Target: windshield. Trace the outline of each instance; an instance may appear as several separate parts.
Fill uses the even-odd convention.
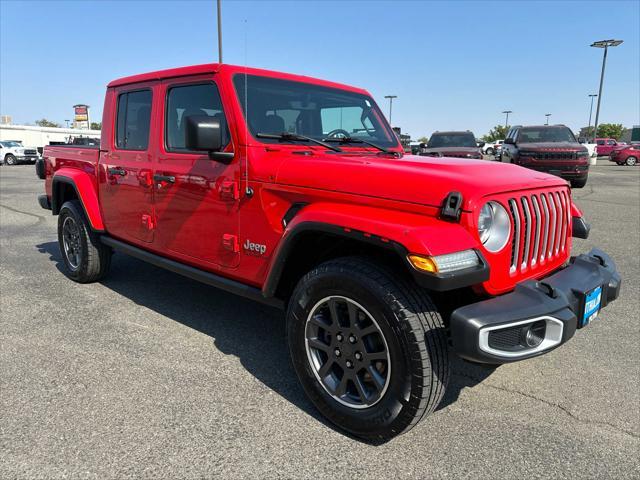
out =
[[[576,143],[576,140],[571,130],[566,127],[527,127],[521,129],[518,134],[517,143],[552,143],[567,142]]]
[[[463,132],[463,133],[433,134],[428,143],[427,148],[464,147],[478,147],[474,135],[471,133]]]
[[[4,142],[0,142],[3,146],[9,148],[15,147],[19,147],[23,146],[18,142],[14,141],[2,141]]]
[[[380,111],[370,97],[349,91],[325,87],[307,83],[251,75],[237,74],[234,78],[235,87],[252,135],[257,138],[259,133],[266,134],[278,134],[287,133],[307,136],[317,140],[349,137],[371,142],[382,147],[398,147],[397,140]],[[261,141],[274,142],[279,140],[261,138]],[[245,81],[248,87],[245,93]]]

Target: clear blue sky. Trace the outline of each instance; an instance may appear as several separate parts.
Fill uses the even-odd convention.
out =
[[[640,2],[523,2],[452,1],[448,2],[356,1],[328,2],[223,1],[224,61],[309,75],[367,88],[387,114],[386,93],[399,95],[394,104],[393,123],[416,138],[439,129],[472,129],[479,137],[504,119],[501,110],[513,109],[512,124],[544,123],[544,113],[552,113],[552,123],[565,123],[575,129],[587,125],[589,109],[588,93],[597,93],[602,51],[588,46],[595,40],[620,37],[625,43],[609,53],[600,121],[640,125]],[[37,2],[0,0],[0,112],[14,117],[14,123],[31,123],[42,116],[61,123],[72,117],[72,104],[90,103],[94,121],[101,117],[104,86],[113,78],[154,70],[217,60],[215,1],[57,1]]]

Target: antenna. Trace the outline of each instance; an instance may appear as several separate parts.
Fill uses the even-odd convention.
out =
[[[248,120],[249,107],[248,100],[248,87],[247,64],[247,21],[245,18],[244,23],[244,44],[245,49],[244,76],[244,100],[245,110],[244,114],[245,120],[245,179],[246,183],[245,188],[245,195],[250,198],[253,196],[254,192],[249,183],[249,150],[250,152],[248,136],[249,129]]]

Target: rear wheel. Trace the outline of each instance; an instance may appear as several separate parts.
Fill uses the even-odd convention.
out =
[[[410,429],[435,409],[443,396],[449,375],[448,347],[442,318],[425,290],[387,269],[360,257],[349,257],[325,262],[301,279],[291,298],[287,314],[288,341],[294,367],[308,397],[328,420],[355,435],[368,440],[387,440]]]
[[[631,156],[626,159],[625,164],[628,166],[633,166],[637,164],[637,158],[633,156]]]
[[[17,163],[17,158],[12,154],[8,154],[5,158],[5,163],[8,165],[16,165]]]
[[[96,281],[104,277],[109,270],[112,252],[111,248],[103,245],[97,235],[93,233],[87,220],[79,200],[66,201],[60,210],[58,221],[58,234],[59,246],[66,269],[67,276],[80,283],[88,283]]]
[[[588,179],[589,178],[585,176],[584,178],[577,179],[573,179],[570,181],[572,189],[573,188],[583,188],[586,184]]]

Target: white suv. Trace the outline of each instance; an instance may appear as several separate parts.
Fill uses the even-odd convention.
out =
[[[488,155],[496,155],[499,151],[501,148],[504,141],[505,140],[496,140],[492,142],[486,142],[484,146],[482,148],[482,153]]]
[[[24,147],[20,141],[6,140],[8,141],[0,141],[0,163],[4,163],[8,165],[14,165],[25,162],[31,163],[35,163],[39,156],[37,149],[34,147]]]

